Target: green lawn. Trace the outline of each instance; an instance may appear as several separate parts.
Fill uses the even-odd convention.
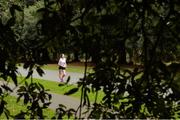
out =
[[[63,94],[67,92],[72,89],[77,87],[77,85],[73,84],[74,85],[66,84],[68,85],[63,85],[58,82],[45,80],[41,79],[35,79],[34,77],[33,81],[38,83],[38,82],[42,84],[45,88],[49,90],[50,92],[59,94]],[[79,90],[75,93],[71,95],[69,95],[78,99],[80,99],[81,94],[81,90],[79,87]],[[89,98],[91,102],[94,102],[95,97],[95,93],[91,92],[89,94]],[[103,97],[104,96],[103,92],[99,92],[98,94],[98,98],[97,101],[100,101]],[[24,80],[24,77],[18,77],[18,81],[19,83]],[[29,82],[32,80],[28,79],[25,81]]]
[[[34,77],[33,81],[36,82],[38,82],[42,84],[43,84],[43,85],[45,88],[50,90],[50,92],[59,94],[63,94],[73,88],[77,87],[77,85],[67,85],[59,86],[59,82],[49,81],[48,80],[36,79]],[[79,91],[74,94],[71,95],[69,95],[78,99],[80,99],[81,92],[82,91],[78,90]],[[89,95],[89,98],[91,102],[94,102],[95,96],[95,94],[91,92]],[[98,101],[100,101],[103,97],[104,95],[102,91],[100,91],[98,95]],[[24,79],[23,77],[19,77],[18,80],[18,82],[22,81]],[[28,82],[30,82],[30,79],[25,80]],[[17,111],[12,109],[14,108],[11,108],[13,112],[14,110],[15,112]],[[12,107],[13,107],[13,105],[9,105]],[[15,102],[13,103],[16,104]],[[23,108],[18,108],[21,109]],[[15,101],[17,100],[13,100]],[[22,107],[21,105],[20,107]],[[176,114],[175,116],[177,116]],[[1,116],[0,118],[1,120]],[[179,77],[179,74],[178,75]]]
[[[8,104],[7,105],[7,109],[11,112],[9,113],[13,116],[19,113],[21,112],[19,111],[25,111],[26,110],[26,106],[24,105],[22,100],[21,99],[18,103],[16,102],[17,98],[13,96],[7,96],[5,99]],[[48,119],[52,118],[55,114],[55,111],[54,111],[50,109],[46,109],[44,110],[44,114],[46,117],[44,118]],[[4,113],[0,116],[0,119],[6,119],[6,117]]]
[[[82,63],[80,65],[68,64],[66,69],[68,73],[69,72],[82,73],[84,73],[85,67]],[[58,70],[58,65],[56,64],[48,64],[43,66],[42,65],[42,69],[49,70]],[[92,72],[93,70],[92,69],[93,67],[92,66],[88,66],[87,68],[87,72]],[[19,66],[23,66],[23,63],[19,64],[17,65]]]
[[[82,73],[84,73],[85,67],[81,65],[80,66],[76,65],[72,65],[70,63],[67,67],[66,71],[69,72]],[[48,64],[46,65],[45,65],[41,68],[48,70],[58,70],[58,65],[54,64]],[[91,72],[92,71],[92,67],[88,67],[87,70],[87,72]]]
[[[50,92],[59,94],[63,94],[73,88],[77,87],[77,85],[66,85],[60,86],[62,85],[61,83],[59,87],[59,82],[47,81],[49,80],[35,79],[34,77],[33,82],[41,83],[47,90],[48,88]],[[26,110],[26,106],[24,105],[22,100],[21,99],[18,103],[16,102],[17,98],[13,96],[9,96],[6,98],[7,104],[8,102],[7,108],[11,111],[11,115],[15,115],[21,111]],[[53,117],[55,113],[56,112],[50,109],[46,109],[45,111],[44,109],[44,114],[46,117],[46,119],[49,119]],[[24,77],[18,77],[18,83],[24,84],[26,80],[28,83],[32,80],[28,79],[24,80]],[[81,93],[81,92],[79,89],[75,94],[69,95],[78,99],[80,99]],[[91,102],[94,102],[95,96],[95,94],[91,92],[89,95],[89,98]],[[100,91],[99,96],[97,101],[100,101],[104,95],[102,91],[101,93]],[[0,119],[6,119],[5,113],[4,115],[3,113],[0,117]],[[66,115],[65,118],[67,117]]]
[[[52,81],[40,79],[35,79],[34,77],[34,82],[38,82],[42,84],[45,88],[50,90],[50,92],[59,94],[63,94],[72,89],[77,87],[77,85],[69,85],[59,86],[59,82]],[[84,72],[84,68],[85,68],[82,63],[81,65],[68,64],[67,68],[67,72],[71,72],[82,73]],[[58,65],[54,64],[50,64],[46,65],[42,67],[43,69],[54,70],[58,70]],[[70,95],[70,96],[80,99],[81,94],[81,90],[80,89],[74,94]],[[93,102],[95,98],[95,93],[90,92],[89,94],[89,98],[91,102]],[[99,92],[98,95],[98,99],[96,100],[100,101],[103,97],[104,96],[103,92]],[[92,67],[89,66],[87,72],[92,72]],[[18,80],[19,82],[23,80],[25,78],[23,77],[19,77]],[[30,82],[30,80],[29,79],[25,80]],[[19,65],[22,66],[22,64]]]

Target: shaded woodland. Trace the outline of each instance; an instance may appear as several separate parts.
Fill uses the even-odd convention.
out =
[[[57,54],[62,53],[74,56],[72,61],[79,61],[82,57],[85,61],[84,77],[79,80],[78,87],[68,92],[67,94],[72,94],[81,88],[81,96],[80,109],[76,110],[64,110],[64,107],[56,108],[60,111],[53,119],[59,119],[66,115],[78,119],[83,118],[82,107],[88,107],[89,114],[88,118],[104,119],[139,118],[143,119],[150,118],[164,118],[168,119],[173,118],[178,118],[180,111],[180,72],[180,36],[179,32],[180,28],[180,0],[23,0],[0,0],[0,81],[12,81],[17,87],[17,64],[23,62],[24,68],[28,68],[29,72],[27,78],[31,77],[34,70],[37,70],[40,75],[44,74],[41,66],[55,59]],[[12,91],[8,84],[0,85],[0,115],[4,113],[7,117],[18,118],[24,118],[27,116],[34,119],[45,118],[42,110],[49,107],[51,96],[41,84],[37,84],[32,81],[31,84],[26,84],[20,87],[17,92],[18,96],[17,101],[22,97],[24,100],[24,104],[30,104],[26,111],[23,111],[15,116],[11,116],[11,110],[6,109],[6,104],[5,97]],[[98,97],[98,92],[103,91],[105,95],[101,102],[94,100],[94,104],[89,102],[88,94],[91,90],[96,93],[96,97]],[[94,65],[94,73],[87,73],[87,63],[90,59]],[[124,67],[125,64],[134,67]],[[75,116],[74,111],[80,113]]]

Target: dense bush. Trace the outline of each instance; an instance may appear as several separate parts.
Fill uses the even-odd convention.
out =
[[[1,57],[0,62],[0,73],[2,80],[6,81],[9,76],[17,86],[16,73],[17,68],[16,63],[23,59],[25,68],[29,68],[29,73],[26,77],[30,77],[35,69],[41,74],[44,73],[40,68],[53,52],[62,52],[71,53],[75,51],[78,54],[85,55],[86,65],[88,59],[92,58],[92,62],[95,63],[94,69],[94,73],[87,74],[85,69],[84,77],[78,83],[82,93],[80,105],[80,109],[77,110],[79,114],[78,118],[82,118],[82,107],[88,106],[89,113],[89,118],[105,119],[109,118],[113,119],[118,118],[171,118],[178,117],[180,96],[179,95],[179,53],[180,37],[178,32],[180,25],[180,2],[177,0],[166,0],[162,1],[152,0],[101,0],[97,1],[93,0],[86,1],[80,0],[68,0],[62,1],[50,0],[45,0],[26,8],[20,1],[9,4],[10,15],[6,22],[2,22],[2,15],[0,21],[0,53]],[[24,96],[25,104],[30,103],[35,105],[31,106],[34,112],[30,111],[31,118],[43,118],[42,109],[46,108],[49,104],[50,97],[48,97],[43,86],[34,84],[33,79],[31,84],[21,87],[18,93],[20,97]],[[100,103],[95,102],[90,104],[88,94],[91,88],[98,96],[98,91],[101,90],[106,94]],[[7,91],[11,91],[8,86],[0,86],[1,101],[0,106],[0,113],[8,113],[5,107],[4,95]],[[56,111],[60,110],[58,119],[67,114],[69,115],[69,110],[64,110],[62,104]],[[139,64],[131,68],[124,68],[123,64],[127,64],[127,55],[129,55],[129,61]],[[33,98],[27,97],[37,89],[42,92],[36,94]],[[26,111],[15,116],[18,118],[22,115],[26,115]],[[23,25],[18,22],[21,16],[23,19]],[[44,107],[39,106],[39,102],[45,103]],[[1,3],[1,8],[5,9],[5,3]],[[18,15],[17,11],[25,13]],[[72,93],[77,90],[74,89],[69,92]],[[44,98],[37,99],[39,95]],[[25,88],[33,88],[29,91]],[[45,97],[47,101],[42,101]],[[171,63],[168,66],[167,62]],[[70,113],[74,112],[72,109]],[[15,48],[11,46],[16,46]]]

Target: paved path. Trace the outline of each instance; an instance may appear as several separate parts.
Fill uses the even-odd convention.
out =
[[[52,93],[51,92],[52,96],[52,102],[49,107],[49,108],[54,109],[58,108],[58,105],[61,104],[65,105],[68,108],[74,108],[76,110],[78,107],[80,103],[80,102],[81,101],[76,98],[68,96]],[[58,69],[57,71],[53,70],[44,70],[45,75],[41,76],[36,72],[36,69],[33,73],[33,78],[37,78],[51,81],[57,81],[59,80],[58,75]],[[69,75],[71,78],[69,83],[72,84],[78,83],[77,82],[78,80],[83,77],[83,74],[79,73],[77,73],[67,72],[67,74],[65,78],[65,81]],[[19,74],[23,76],[26,76],[28,74],[28,70],[24,69],[21,67],[19,67],[18,70]],[[17,96],[16,93],[16,89],[13,94],[12,92],[12,95]]]
[[[36,71],[35,69],[33,73],[33,78],[37,78],[47,80],[53,81],[57,81],[59,80],[58,73],[58,69],[57,71],[55,70],[44,70],[45,75],[44,73],[43,76],[40,76]],[[79,73],[68,72],[67,70],[67,74],[65,78],[66,81],[69,75],[70,77],[70,82],[68,83],[73,84],[77,83],[77,80],[78,82],[80,78],[83,78],[83,74]],[[18,72],[19,70],[20,75],[25,76],[28,74],[28,70],[21,68],[23,67],[18,67]]]
[[[80,100],[76,98],[68,96],[52,93],[49,93],[52,95],[51,103],[52,102],[49,107],[50,108],[54,110],[57,108],[58,108],[59,104],[62,104],[66,106],[68,108],[66,109],[72,108],[76,110],[78,109],[80,102]],[[39,74],[35,71],[33,74],[33,78],[38,78],[46,80],[54,81],[58,81],[59,80],[58,77],[58,71],[52,70],[44,70],[45,74],[42,77],[38,75]],[[67,72],[67,76],[65,78],[66,80],[69,75],[71,77],[70,82],[72,84],[73,84],[77,83],[78,79],[83,77],[83,74],[77,73],[75,73]],[[21,67],[19,67],[18,70],[19,74],[23,76],[26,76],[28,74],[28,70],[26,70]],[[16,92],[18,88],[18,87],[16,88],[14,84],[9,84],[9,88],[10,86],[13,90],[13,94],[12,92],[11,95],[16,96],[17,96],[17,92]],[[0,84],[6,84],[2,81],[0,81]],[[13,89],[14,88],[16,89]]]

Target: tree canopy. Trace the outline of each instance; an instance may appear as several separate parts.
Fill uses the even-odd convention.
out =
[[[43,72],[40,67],[45,64],[51,59],[51,55],[58,52],[73,53],[84,55],[86,60],[85,65],[84,77],[80,79],[78,85],[81,90],[81,99],[79,112],[79,116],[73,116],[76,118],[82,118],[82,107],[88,106],[89,113],[88,118],[104,119],[129,118],[177,118],[179,111],[180,89],[179,76],[180,46],[180,36],[179,32],[180,26],[180,0],[99,0],[44,0],[34,1],[30,0],[30,4],[27,5],[28,1],[11,1],[2,0],[0,3],[0,68],[0,78],[4,81],[8,81],[10,77],[16,86],[20,86],[17,83],[17,63],[24,62],[24,68],[29,68],[29,72],[26,78],[31,77],[33,70],[37,70],[41,76]],[[26,111],[23,111],[12,118],[24,118],[27,114],[32,118],[44,118],[42,110],[48,107],[51,96],[46,91],[44,87],[40,84],[33,83],[33,79],[30,84],[26,84],[18,89],[18,99],[24,98],[24,104],[30,104]],[[0,87],[0,114],[5,113],[8,118],[11,112],[6,109],[6,102],[4,98],[11,89],[5,84]],[[101,102],[94,101],[94,103],[89,102],[88,94],[90,90],[94,91],[98,98],[98,93],[101,89],[105,94]],[[93,73],[87,73],[87,62],[90,57],[95,65]],[[65,114],[59,111],[58,118],[62,118]],[[57,110],[63,110],[61,105]],[[65,113],[67,114],[74,111],[70,110]],[[126,65],[134,66],[132,67],[123,67]],[[35,91],[36,95],[31,98]],[[73,90],[69,93],[75,92],[77,90]]]

